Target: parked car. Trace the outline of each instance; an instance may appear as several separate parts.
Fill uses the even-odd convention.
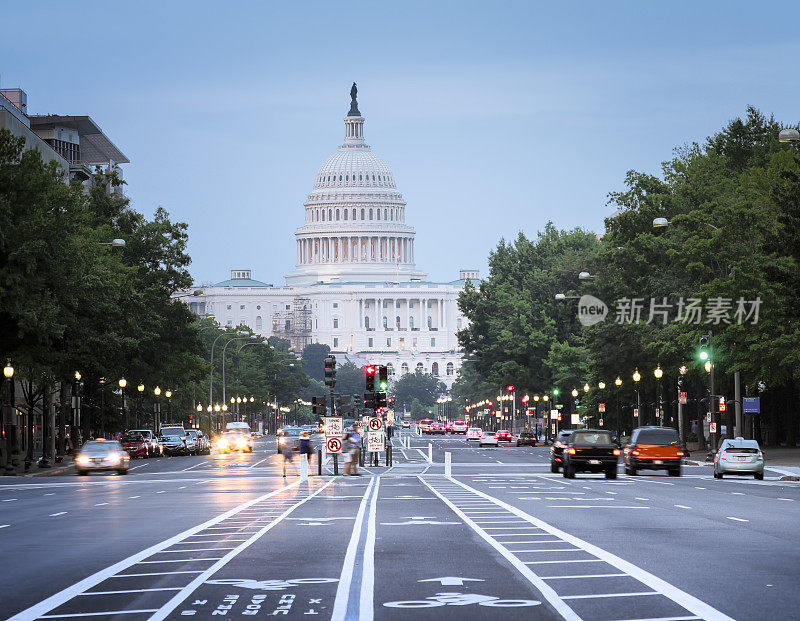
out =
[[[207,447],[207,442],[202,433],[194,429],[186,429],[187,437],[187,446],[191,452],[192,452],[196,455],[204,455],[210,453],[210,448]],[[192,450],[192,442],[194,445],[194,450]]]
[[[557,473],[563,465],[563,451],[569,438],[572,433],[572,430],[562,430],[557,436],[550,448],[550,468],[552,473]]]
[[[681,447],[680,438],[677,431],[669,427],[648,426],[634,429],[630,441],[623,450],[623,458],[625,473],[631,476],[635,476],[639,470],[647,469],[652,470],[667,470],[670,476],[681,476],[681,465],[684,453]]]
[[[459,434],[466,435],[468,428],[468,426],[464,420],[455,420],[452,424],[452,434]]]
[[[449,423],[449,422],[444,425],[444,432],[447,433],[452,433],[452,423]]]
[[[495,432],[496,438],[501,441],[511,442],[513,438],[512,433],[508,430],[499,430]]]
[[[187,447],[186,436],[182,437],[178,435],[165,435],[160,437],[160,440],[163,446],[165,454],[168,456],[189,455],[189,451]]]
[[[121,436],[119,441],[123,448],[131,458],[135,458],[139,457],[143,458],[147,458],[149,454],[148,448],[150,447],[141,434],[136,434],[128,433]]]
[[[86,442],[75,457],[75,464],[78,475],[87,475],[91,471],[115,471],[121,475],[127,474],[130,460],[128,453],[124,450],[120,442],[99,439]]]
[[[404,420],[401,423],[401,425],[403,429],[407,429],[411,427],[410,421]]]
[[[535,447],[537,444],[537,439],[535,433],[531,431],[522,431],[517,437],[516,442],[516,446],[521,446],[526,445]]]
[[[496,447],[499,445],[498,438],[496,432],[486,431],[482,433],[479,439],[479,446],[481,447],[490,445]]]
[[[574,478],[577,472],[605,472],[605,479],[617,479],[618,458],[621,452],[608,430],[581,429],[573,431],[566,443],[563,453],[563,478]]]
[[[731,439],[724,439],[716,454],[714,461],[714,478],[722,479],[724,474],[747,475],[752,474],[756,480],[763,480],[764,474],[764,463],[763,454],[756,440],[746,440],[741,437]]]
[[[477,441],[481,439],[483,432],[481,428],[477,427],[469,427],[466,433],[466,441]]]
[[[159,442],[158,438],[152,430],[146,429],[134,429],[129,431],[126,433],[135,434],[141,434],[148,444],[148,452],[150,457],[159,457],[163,455],[163,448]]]
[[[419,431],[423,434],[428,434],[430,430],[431,423],[432,423],[431,419],[427,418],[418,423],[418,427]]]

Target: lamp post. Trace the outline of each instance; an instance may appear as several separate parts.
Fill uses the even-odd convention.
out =
[[[641,414],[641,404],[640,395],[638,387],[638,383],[641,379],[641,375],[637,367],[632,377],[634,382],[637,399],[637,407],[635,412],[633,418],[639,417]],[[632,430],[636,423],[636,420],[632,420]]]
[[[678,400],[677,410],[679,435],[681,443],[681,446],[685,446],[686,437],[684,417],[683,414],[683,405],[681,402],[681,394],[683,386],[683,377],[687,371],[687,367],[683,364],[679,369],[680,377],[677,384]]]
[[[621,425],[621,421],[620,402],[619,398],[620,392],[620,388],[622,384],[622,379],[618,376],[614,382],[617,388],[616,397],[616,402],[617,436],[618,440],[620,439],[622,434]]]
[[[661,379],[663,376],[663,371],[659,364],[654,371],[654,375],[657,381],[658,395],[658,411],[657,415],[659,424],[665,425],[662,392]]]
[[[222,400],[224,404],[226,401],[226,370],[225,357],[227,346],[234,341],[245,340],[252,338],[251,336],[247,335],[248,336],[235,337],[226,342],[223,347],[222,356],[222,375],[223,389]]]
[[[2,408],[3,429],[5,436],[5,454],[4,475],[11,476],[15,475],[15,469],[13,464],[11,455],[14,448],[16,438],[15,421],[14,386],[14,369],[9,358],[3,370],[6,387],[6,400]]]
[[[154,430],[157,435],[160,434],[160,402],[159,398],[161,394],[161,390],[159,386],[156,386],[153,391],[155,396],[154,405],[154,413],[153,420],[155,429]]]
[[[81,398],[80,391],[82,374],[78,371],[74,371],[74,380],[72,384],[72,415],[70,429],[71,445],[75,448],[82,445],[81,428]]]
[[[578,390],[574,387],[570,393],[573,399],[573,404],[572,408],[577,415],[577,398],[579,394]],[[569,412],[570,418],[570,429],[572,426],[572,416],[573,412]]]
[[[120,388],[121,394],[121,409],[122,417],[124,421],[124,428],[126,432],[129,427],[129,422],[127,416],[125,405],[125,401],[124,390],[127,384],[127,380],[125,378],[121,378],[118,382]]]
[[[198,418],[196,426],[199,429],[203,428],[202,427],[202,419],[203,407],[202,405],[198,403],[196,409],[198,413]]]
[[[138,395],[137,393],[136,412],[136,425],[138,429],[140,423],[141,409],[141,405],[143,393],[145,389],[144,384],[140,383],[137,387]]]
[[[172,423],[171,403],[172,393],[169,389],[165,391],[165,396],[167,399],[167,415],[170,423]]]

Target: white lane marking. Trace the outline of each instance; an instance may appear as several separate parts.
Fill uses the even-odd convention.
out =
[[[591,574],[579,575],[559,576],[543,577],[544,580],[576,579],[589,579],[594,578],[617,577],[627,577],[628,575],[624,573],[608,573],[606,574]]]
[[[359,606],[359,620],[364,621],[373,621],[374,613],[374,564],[376,532],[376,508],[381,477],[375,477],[376,482],[370,503],[365,544],[361,584],[361,594]]]
[[[10,524],[2,524],[1,526],[0,524],[0,529],[5,528],[10,526]]]
[[[255,467],[264,462],[269,460],[269,457],[267,457],[255,463],[251,466],[249,466],[249,469],[255,468]]]
[[[211,519],[152,546],[99,571],[43,600],[12,617],[7,621],[25,621],[42,617],[43,615],[107,579],[153,555],[158,552],[175,544],[210,526],[214,525],[256,504],[272,497],[288,489],[300,485],[298,480],[231,509]]]
[[[655,591],[651,591],[647,592],[637,592],[621,593],[599,594],[578,595],[568,596],[563,596],[563,599],[573,600],[578,599],[591,599],[598,598],[621,597],[632,597],[645,596],[660,595],[662,594]]]
[[[153,564],[170,563],[191,562],[195,562],[216,561],[221,560],[222,557],[211,557],[207,558],[197,558],[175,559],[166,560],[146,561],[140,561],[136,564]]]
[[[417,478],[427,487],[482,538],[506,559],[534,586],[562,617],[568,621],[581,621],[580,617],[564,602],[554,590],[507,549],[475,523],[458,507],[451,501],[427,483],[421,476]],[[472,489],[464,486],[467,490]]]
[[[182,589],[158,610],[148,621],[162,621],[169,615],[192,593],[201,585],[226,565],[230,561],[261,538],[265,534],[282,521],[297,508],[316,496],[333,482],[329,481],[317,490],[299,501],[291,505],[282,513],[234,549],[227,553],[224,557],[217,559],[215,563]]]
[[[644,506],[631,506],[609,505],[547,505],[548,508],[568,508],[591,509],[601,508],[604,509],[650,509],[650,507]]]
[[[187,487],[185,486],[181,486],[177,489],[184,489]]]
[[[571,560],[558,560],[536,561],[525,562],[524,565],[554,564],[569,563],[575,563],[598,562],[605,562],[601,559],[573,559]]]
[[[134,470],[145,466],[149,464],[145,463],[140,465],[139,465],[129,468],[130,470]]]
[[[354,564],[361,532],[369,494],[377,478],[371,478],[362,498],[355,520],[351,537],[347,548],[335,598],[331,619],[333,621],[338,621],[346,619],[347,607],[351,583],[353,578]]]
[[[740,518],[727,516],[727,519],[742,522],[749,522],[749,520]]]
[[[94,505],[95,506],[102,506],[107,505],[110,503],[106,502],[102,502]]]
[[[162,491],[157,491],[156,494],[159,494],[166,493],[166,490],[160,490]]]
[[[138,495],[133,495],[135,496],[131,496],[130,499],[134,499],[139,498],[141,497]]]
[[[63,512],[59,512],[52,514],[50,514],[49,517],[54,517],[66,514],[68,512],[64,511],[61,511]]]
[[[171,554],[192,552],[205,551],[211,551],[232,550],[236,548],[232,547],[212,547],[210,548],[179,549],[173,550],[163,550],[156,553],[157,554]]]
[[[2,502],[9,502],[16,501],[19,499],[15,498],[11,498],[9,499],[3,499]]]
[[[673,505],[678,508],[687,509],[691,509],[691,507],[683,505],[677,504]]]
[[[104,591],[99,591],[87,592],[79,595],[83,596],[114,595],[123,594],[168,591],[176,591],[180,590],[180,587],[159,587],[155,588],[138,589],[126,590]]]
[[[701,490],[705,490],[708,488],[695,486],[695,489]]]
[[[665,485],[673,486],[676,484],[660,481],[651,480],[643,478],[637,478],[639,477],[630,480],[632,480],[641,482],[645,483],[649,483]]]
[[[639,497],[635,497],[635,500],[644,501],[649,501],[649,499],[647,498]]]
[[[794,501],[793,499],[787,498],[778,498],[778,500],[787,501]]]
[[[157,609],[139,609],[137,610],[131,610],[111,611],[101,612],[79,613],[62,614],[52,615],[44,615],[34,618],[51,619],[82,617],[101,616],[111,616],[123,614],[142,614],[155,612]]]
[[[200,570],[184,570],[180,571],[157,572],[147,573],[142,573],[120,574],[114,576],[114,578],[139,577],[159,576],[163,575],[186,574],[198,574],[203,572]]]
[[[55,495],[55,493],[45,493],[44,496],[50,496]]]
[[[191,470],[204,464],[209,463],[210,460],[205,460],[194,465],[181,470],[181,472],[185,472]]]
[[[650,588],[662,594],[692,613],[708,621],[734,621],[733,619],[704,602],[670,584],[637,566],[609,552],[538,519],[518,508],[486,494],[450,477],[447,480],[486,499],[491,499],[498,505],[540,527],[544,530],[585,551],[596,556],[601,560],[630,575]]]
[[[746,495],[745,493],[739,492],[732,492],[733,495]]]

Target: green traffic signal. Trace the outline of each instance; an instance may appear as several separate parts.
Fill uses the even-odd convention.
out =
[[[554,396],[558,396],[560,393],[559,389],[555,388],[553,390],[553,394]]]
[[[701,350],[699,356],[702,361],[704,361],[708,360],[709,356],[708,351],[704,350]]]

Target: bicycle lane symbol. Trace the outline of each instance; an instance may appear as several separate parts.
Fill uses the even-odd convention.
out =
[[[419,600],[412,600],[387,602],[382,605],[391,608],[413,609],[422,608],[429,608],[445,606],[463,606],[475,604],[480,606],[504,608],[519,607],[529,607],[541,605],[541,601],[521,599],[502,599],[497,597],[477,594],[452,592],[444,592]]]

